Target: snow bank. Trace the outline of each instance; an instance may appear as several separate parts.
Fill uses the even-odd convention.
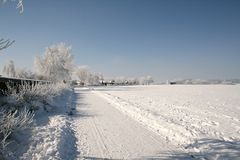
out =
[[[30,146],[26,153],[22,154],[24,155],[19,158],[22,159],[30,159],[34,160],[45,159],[74,159],[74,158],[76,154],[75,137],[73,132],[71,128],[69,117],[61,115],[56,115],[51,117],[50,116],[48,124],[43,126],[38,126],[33,129],[33,136],[31,140],[30,141]]]
[[[33,103],[35,106],[34,110],[35,114],[34,119],[34,123],[31,128],[17,132],[14,132],[8,141],[12,142],[7,146],[7,152],[4,153],[5,158],[10,159],[69,159],[73,159],[77,153],[75,146],[75,142],[76,142],[73,130],[72,130],[70,113],[72,108],[72,99],[73,90],[67,86],[63,84],[58,84],[60,85],[41,86],[37,86],[33,88],[24,88],[23,92],[18,94],[14,92],[14,101],[9,102],[13,107],[21,107],[20,103],[24,106],[30,106],[28,108],[29,110]],[[37,90],[37,88],[41,87],[41,91]]]

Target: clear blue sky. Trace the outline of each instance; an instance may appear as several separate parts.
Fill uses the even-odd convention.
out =
[[[94,71],[100,71],[108,77],[115,76],[134,76],[151,75],[157,80],[162,80],[180,78],[222,79],[233,78],[240,78],[240,0],[37,0],[24,0],[25,10],[23,14],[19,14],[14,3],[10,2],[0,6],[0,36],[3,38],[9,38],[16,41],[13,46],[3,51],[4,53],[0,55],[0,70],[2,70],[3,64],[9,60],[14,60],[17,67],[22,67],[31,68],[33,63],[34,56],[38,55],[42,55],[46,47],[60,42],[64,42],[68,45],[72,46],[76,64],[83,65],[88,65]]]

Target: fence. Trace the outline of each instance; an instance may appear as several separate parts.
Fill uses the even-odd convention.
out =
[[[4,90],[5,92],[8,88],[7,85],[9,85],[13,87],[16,87],[16,89],[19,85],[24,84],[32,85],[41,84],[48,84],[52,82],[48,81],[38,80],[30,79],[26,79],[14,78],[4,77],[0,77],[0,96],[3,96]]]

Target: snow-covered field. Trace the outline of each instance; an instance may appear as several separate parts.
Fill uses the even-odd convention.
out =
[[[115,107],[122,112],[165,139],[165,141],[176,146],[176,148],[181,148],[185,152],[192,154],[195,157],[203,157],[208,159],[223,158],[236,159],[240,157],[240,85],[179,85],[173,86],[167,85],[157,86],[118,87],[95,88],[93,92],[106,100]]]

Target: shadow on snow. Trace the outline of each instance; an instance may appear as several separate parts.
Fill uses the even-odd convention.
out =
[[[240,141],[228,141],[216,139],[209,139],[205,138],[207,139],[201,139],[194,143],[186,146],[186,148],[185,146],[186,152],[181,152],[177,151],[172,153],[160,153],[155,156],[151,156],[141,157],[140,159],[154,160],[157,159],[166,160],[170,159],[179,160],[196,160],[194,159],[203,160],[209,160],[213,159],[224,160],[239,160],[240,156]],[[200,152],[188,151],[188,149],[193,151],[195,147],[195,149],[199,149],[202,151]],[[140,158],[135,158],[138,159]]]

